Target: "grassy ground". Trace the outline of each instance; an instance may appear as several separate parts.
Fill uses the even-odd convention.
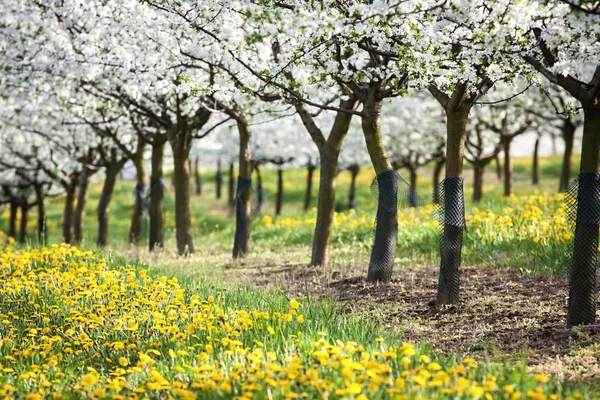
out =
[[[252,308],[261,303],[271,312],[285,312],[286,299],[295,298],[316,308],[311,314],[315,324],[313,332],[327,328],[330,337],[372,343],[379,335],[396,344],[403,340],[420,345],[430,357],[449,361],[448,368],[458,359],[472,356],[481,361],[503,379],[526,364],[530,373],[550,374],[559,382],[571,382],[559,390],[584,389],[586,398],[592,398],[600,386],[598,379],[600,352],[597,330],[592,329],[564,330],[567,293],[563,267],[570,237],[560,196],[553,196],[558,185],[559,159],[542,159],[542,181],[538,189],[530,185],[530,160],[520,159],[515,161],[515,198],[501,199],[501,183],[490,170],[486,176],[484,201],[476,205],[467,200],[468,222],[462,272],[462,303],[456,307],[437,309],[433,303],[436,285],[437,229],[431,218],[431,207],[403,212],[400,219],[400,233],[393,283],[373,287],[363,281],[367,269],[375,202],[369,190],[374,173],[365,167],[359,176],[358,213],[345,213],[350,173],[342,173],[338,179],[337,220],[330,267],[326,269],[307,267],[314,212],[302,213],[306,172],[294,170],[286,171],[284,215],[276,219],[272,214],[275,185],[275,171],[264,171],[267,201],[253,228],[252,255],[234,263],[230,256],[233,225],[226,199],[215,200],[214,177],[208,173],[204,175],[204,193],[192,201],[197,254],[184,259],[174,256],[173,192],[167,178],[167,249],[162,254],[150,254],[143,248],[126,246],[130,214],[134,201],[133,182],[119,182],[111,208],[109,257],[115,266],[129,264],[146,266],[153,274],[169,274],[204,288],[203,297],[211,284],[233,288],[246,300],[235,303]],[[100,181],[92,185],[85,224],[86,239],[81,247],[92,248],[96,228],[94,213]],[[60,231],[61,201],[54,198],[49,208],[50,240],[55,242]],[[431,169],[423,168],[417,191],[427,200],[431,191]],[[470,198],[472,173],[466,169],[466,195]],[[534,381],[525,379],[524,398]],[[506,398],[499,391],[493,397]],[[7,215],[3,212],[0,228]]]

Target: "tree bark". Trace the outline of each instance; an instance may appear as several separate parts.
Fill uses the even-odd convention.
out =
[[[45,205],[45,195],[44,191],[43,184],[35,184],[34,188],[36,196],[37,213],[37,217],[38,239],[40,244],[46,244],[48,240],[48,236],[46,220]]]
[[[320,167],[319,190],[316,221],[312,244],[311,263],[312,266],[318,266],[327,267],[330,259],[330,246],[333,229],[333,223],[335,207],[335,193],[337,172],[340,149],[349,129],[352,117],[352,113],[338,112],[336,116],[328,138],[321,143],[313,138],[319,149],[320,157]],[[358,101],[353,95],[348,99],[340,102],[340,108],[351,109],[355,109],[358,105]]]
[[[190,196],[191,192],[190,187],[190,173],[188,160],[191,144],[181,136],[171,142],[173,153],[175,201],[176,231],[178,253],[181,255],[194,253],[193,237]]]
[[[80,243],[83,238],[83,225],[86,209],[89,183],[90,179],[94,172],[86,166],[83,166],[82,172],[80,173],[77,194],[77,203],[73,220],[73,241],[76,243]]]
[[[73,239],[73,225],[75,200],[77,187],[78,177],[73,175],[70,179],[69,184],[66,188],[65,202],[64,204],[62,228],[63,232],[63,241],[66,243],[71,243]]]
[[[376,98],[376,92],[371,90],[363,104],[362,119],[362,128],[371,161],[377,175],[378,189],[378,204],[375,233],[375,237],[371,254],[367,278],[367,282],[389,282],[391,278],[396,251],[398,229],[397,212],[397,194],[398,184],[397,175],[385,154],[382,139],[380,121],[382,102]]]
[[[115,185],[121,171],[124,165],[124,161],[122,162],[116,162],[105,167],[105,179],[97,208],[98,229],[97,240],[97,246],[104,247],[108,244],[109,210],[110,204]]]
[[[352,165],[349,169],[349,170],[351,174],[351,181],[349,195],[348,209],[351,210],[355,210],[356,208],[356,183],[357,177],[360,171],[360,166],[358,165]]]
[[[458,178],[462,180],[464,155],[464,146],[466,134],[466,127],[471,106],[464,105],[454,109],[446,108],[447,123],[446,178],[444,184],[445,197],[443,206],[446,212],[457,213],[462,209],[464,215],[464,196],[461,196],[461,189],[453,186],[454,181],[448,178]],[[448,217],[443,222],[443,235],[441,251],[440,273],[438,283],[437,304],[455,304],[459,302],[460,284],[459,268],[461,263],[463,227],[455,225]]]
[[[195,166],[194,171],[195,177],[196,195],[199,196],[202,194],[202,183],[200,169],[200,156],[196,156],[195,161]]]
[[[559,186],[559,192],[566,192],[571,179],[571,172],[572,156],[574,144],[575,131],[575,127],[571,120],[566,119],[564,123],[562,130],[562,135],[565,145],[562,164],[561,169],[561,174]]]
[[[147,178],[143,155],[145,146],[140,144],[142,148],[137,151],[133,160],[136,171],[136,177],[135,202],[129,235],[129,244],[139,244],[142,239],[142,229],[146,212],[146,190]]]
[[[164,248],[164,222],[163,217],[164,199],[163,168],[164,152],[166,143],[163,141],[158,143],[153,144],[151,158],[151,171],[150,194],[150,215],[149,238],[149,247],[150,251],[159,250]]]
[[[440,161],[436,161],[433,174],[433,185],[434,187],[438,185],[441,180],[441,173],[445,165],[445,159],[444,159]]]
[[[482,163],[476,161],[473,165],[474,174],[473,189],[473,194],[472,198],[473,202],[478,202],[482,199],[483,189],[483,179],[485,167]]]
[[[305,197],[304,206],[304,210],[305,212],[309,210],[311,204],[312,196],[313,179],[314,171],[316,168],[314,165],[310,164],[307,167],[307,180]]]
[[[17,237],[17,217],[19,206],[18,202],[14,199],[10,201],[10,210],[9,225],[9,229],[8,236],[13,238],[14,239],[18,238]]]
[[[283,193],[284,189],[283,184],[283,170],[281,166],[278,166],[277,173],[277,187],[276,200],[275,215],[280,216],[282,211],[283,197]]]
[[[532,177],[532,181],[533,185],[539,185],[540,178],[539,163],[539,153],[540,137],[538,136],[535,143],[534,148],[533,160]]]
[[[222,193],[222,188],[223,178],[222,171],[221,162],[219,159],[217,164],[216,181],[216,198],[220,200]]]
[[[502,140],[502,145],[504,152],[504,196],[510,196],[512,193],[513,178],[512,175],[512,165],[511,150],[512,138],[508,138],[504,137]]]
[[[600,106],[584,108],[584,125],[581,156],[576,223],[572,263],[569,276],[569,293],[567,325],[572,326],[594,323],[596,310],[596,273],[598,257],[598,244],[599,224],[596,216],[599,212],[597,199],[600,188],[600,180],[597,174],[600,170]]]
[[[251,221],[251,178],[253,168],[251,154],[251,133],[246,119],[242,116],[238,116],[237,121],[239,135],[240,139],[239,156],[239,172],[237,193],[235,205],[236,217],[236,228],[232,253],[234,259],[246,256],[249,252]]]
[[[260,163],[256,162],[255,162],[253,167],[256,173],[257,179],[257,206],[258,212],[261,212],[264,200],[264,191],[262,181],[262,176],[260,167]]]
[[[497,179],[499,180],[502,179],[502,167],[499,153],[497,153],[495,157],[495,163]]]
[[[20,205],[21,212],[20,219],[20,224],[19,243],[24,244],[27,240],[27,234],[28,218],[29,206],[27,198],[25,196],[21,198]]]
[[[229,166],[228,187],[228,203],[230,207],[233,207],[233,204],[235,195],[235,191],[234,170],[234,164],[232,161]]]
[[[410,208],[411,207],[417,207],[417,194],[416,190],[417,184],[417,172],[416,168],[410,168],[409,167],[410,177],[409,199],[408,199]]]

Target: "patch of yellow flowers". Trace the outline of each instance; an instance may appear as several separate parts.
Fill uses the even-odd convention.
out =
[[[63,244],[41,249],[17,251],[10,245],[0,245],[0,396],[7,399],[82,398],[134,399],[141,398],[211,398],[262,399],[331,398],[356,399],[379,398],[410,399],[447,398],[558,399],[556,387],[543,375],[512,381],[488,372],[471,358],[457,363],[440,364],[410,344],[386,344],[382,338],[366,343],[330,339],[318,324],[302,314],[311,311],[296,300],[289,301],[280,312],[268,312],[243,303],[224,289],[212,289],[200,297],[201,289],[181,284],[176,278],[157,276],[131,266],[114,265],[90,251]]]
[[[512,196],[500,199],[501,212],[473,207],[467,212],[466,217],[469,237],[485,244],[491,244],[512,241],[538,243],[542,245],[547,245],[549,241],[563,241],[570,240],[573,234],[569,229],[565,216],[565,210],[563,202],[563,194],[538,193],[532,195],[524,196]],[[423,207],[401,210],[398,216],[399,232],[409,232],[414,229],[437,229],[438,223],[434,219],[432,204]],[[342,235],[346,232],[361,230],[368,232],[373,229],[374,225],[373,213],[351,210],[345,213],[341,212],[334,213],[334,226],[336,231]],[[265,228],[273,230],[281,229],[288,230],[304,227],[313,228],[316,222],[315,216],[286,217],[281,219],[274,220],[266,214],[260,222]]]

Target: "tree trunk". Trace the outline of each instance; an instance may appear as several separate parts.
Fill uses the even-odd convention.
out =
[[[117,162],[106,167],[105,175],[105,179],[97,208],[98,230],[97,241],[97,245],[104,248],[108,242],[109,209],[115,185],[119,175],[124,165],[124,162]]]
[[[311,265],[327,267],[330,256],[330,245],[333,229],[334,212],[335,208],[336,181],[338,164],[339,150],[330,150],[326,147],[321,151],[320,164],[319,193],[318,198],[316,224],[313,239],[311,261]]]
[[[378,193],[378,204],[375,233],[375,237],[371,254],[367,278],[367,282],[389,282],[391,278],[396,251],[398,229],[397,210],[397,200],[398,182],[397,175],[385,154],[381,133],[380,121],[382,102],[375,99],[376,93],[371,91],[363,105],[362,128],[370,158],[377,175]]]
[[[540,137],[538,136],[535,143],[534,148],[533,160],[532,177],[532,181],[533,185],[538,185],[540,180],[539,163],[539,151]]]
[[[446,178],[442,183],[444,192],[443,217],[444,215],[441,249],[440,273],[438,283],[437,304],[458,304],[460,291],[460,275],[459,270],[462,253],[462,241],[464,224],[455,220],[454,216],[464,214],[464,195],[462,178],[464,153],[464,145],[466,134],[466,127],[470,109],[470,104],[454,110],[447,110],[447,135]]]
[[[150,215],[149,238],[149,247],[150,251],[159,250],[164,248],[164,222],[163,217],[164,199],[163,168],[164,153],[165,147],[165,142],[156,143],[152,146],[151,163],[150,198]]]
[[[561,170],[561,174],[559,186],[559,192],[565,192],[567,189],[571,179],[571,172],[572,156],[574,143],[575,131],[575,127],[570,120],[565,120],[562,131],[562,135],[565,145]]]
[[[66,243],[71,243],[73,239],[73,232],[74,206],[75,200],[78,180],[77,176],[72,176],[70,179],[69,184],[66,188],[66,192],[65,199],[63,215],[63,241]]]
[[[83,225],[86,207],[89,183],[93,171],[84,165],[81,174],[80,172],[77,194],[77,203],[73,220],[73,241],[76,243],[80,243],[83,238]]]
[[[473,202],[478,202],[482,199],[483,189],[483,179],[485,167],[481,162],[474,162],[473,165],[474,174],[473,189],[473,194],[472,198]]]
[[[258,212],[261,212],[263,203],[264,201],[264,191],[262,181],[262,176],[260,168],[260,164],[255,162],[254,165],[254,170],[256,171],[257,181],[257,208]]]
[[[13,238],[14,239],[18,238],[17,237],[17,217],[19,206],[18,202],[14,200],[11,200],[10,203],[9,229],[8,236]]]
[[[316,167],[311,164],[307,166],[307,180],[305,197],[304,206],[304,210],[305,212],[309,210],[311,204],[312,196],[313,179],[314,171]]]
[[[251,154],[251,133],[247,121],[241,116],[237,121],[240,139],[239,156],[239,170],[238,183],[235,206],[236,218],[236,227],[233,250],[232,252],[233,258],[245,257],[249,251],[251,220],[251,186],[252,188],[251,177],[253,168]]]
[[[352,113],[338,112],[336,116],[328,138],[324,143],[320,144],[316,141],[320,154],[320,171],[319,190],[316,221],[312,244],[311,265],[318,266],[327,267],[330,257],[330,245],[333,228],[333,222],[335,206],[335,192],[339,153],[344,139],[349,129],[352,117]],[[355,109],[358,105],[358,100],[352,96],[348,99],[340,102],[340,108],[351,109]]]
[[[196,156],[195,161],[195,166],[194,171],[195,177],[196,195],[199,196],[202,194],[202,183],[200,169],[200,156]]]
[[[440,161],[436,161],[433,174],[433,185],[434,187],[440,183],[441,179],[441,173],[444,167],[445,163],[445,159],[444,159]]]
[[[143,157],[143,149],[137,155],[136,153],[137,158],[133,160],[136,171],[135,205],[134,207],[131,224],[129,235],[129,244],[139,244],[142,239],[142,229],[144,222],[147,207],[146,194],[147,177]]]
[[[193,236],[191,213],[190,191],[190,173],[188,160],[190,147],[182,137],[171,142],[173,154],[175,193],[175,204],[176,232],[178,253],[181,255],[194,253]]]
[[[20,204],[21,214],[19,239],[19,243],[24,244],[27,240],[27,232],[28,218],[29,206],[27,197],[23,196],[21,199]]]
[[[512,173],[511,145],[512,139],[508,138],[502,138],[502,146],[504,150],[504,196],[510,196],[512,193],[512,186],[513,182]]]
[[[355,210],[356,208],[356,183],[357,177],[360,171],[360,166],[358,165],[354,165],[349,168],[349,169],[351,173],[351,181],[349,195],[348,209],[351,210]]]
[[[229,166],[228,189],[228,203],[230,207],[233,207],[233,204],[235,195],[235,191],[234,170],[234,164],[232,161]]]
[[[222,161],[218,160],[216,176],[216,198],[220,200],[222,193],[222,188],[223,178],[222,171],[221,162]]]
[[[276,203],[275,212],[276,216],[280,216],[281,215],[283,199],[283,190],[284,192],[283,183],[283,170],[281,166],[278,166],[277,173],[277,186]]]
[[[497,153],[494,159],[495,159],[495,163],[497,179],[499,180],[502,179],[502,167],[499,153]]]
[[[42,184],[35,184],[34,188],[36,196],[37,214],[38,241],[42,244],[46,244],[48,240],[48,235],[46,222],[45,203],[45,196],[43,186]]]
[[[569,270],[569,293],[567,325],[572,326],[594,323],[596,310],[596,274],[598,254],[598,243],[599,225],[598,216],[599,212],[597,199],[600,192],[600,179],[598,175],[600,160],[600,106],[588,110],[584,109],[584,125],[577,201],[576,226],[573,250],[572,264]]]
[[[417,172],[416,168],[409,168],[410,176],[410,180],[409,197],[408,201],[410,207],[417,207],[417,194],[416,190],[417,184]]]

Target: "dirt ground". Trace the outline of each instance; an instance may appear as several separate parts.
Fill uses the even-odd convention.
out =
[[[471,355],[479,358],[508,359],[519,362],[525,359],[531,369],[573,380],[583,379],[600,381],[600,326],[569,330],[565,328],[567,297],[567,284],[565,276],[532,275],[523,273],[516,269],[494,269],[486,267],[463,267],[461,271],[461,305],[441,308],[435,305],[437,270],[433,266],[396,270],[391,284],[374,285],[364,282],[365,273],[359,275],[356,271],[328,271],[324,273],[319,269],[300,265],[284,265],[244,270],[250,280],[258,288],[278,288],[293,296],[302,296],[308,293],[314,298],[327,298],[339,303],[345,311],[369,318],[400,334],[406,341],[416,343],[426,341],[442,354],[455,351],[464,356]]]

